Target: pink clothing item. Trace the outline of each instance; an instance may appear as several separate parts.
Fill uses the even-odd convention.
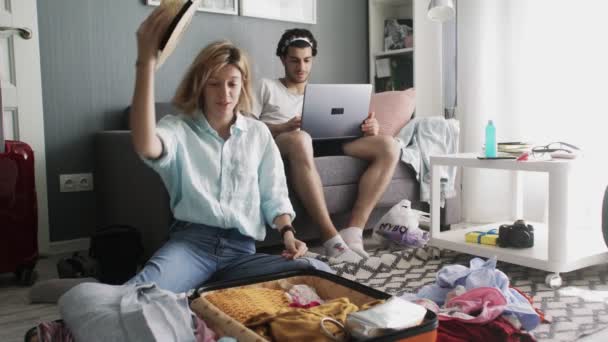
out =
[[[313,303],[317,303],[317,305],[323,304],[325,302],[318,295],[313,287],[306,285],[302,284],[298,284],[292,286],[287,292],[291,303],[295,304],[299,307],[304,307],[309,304]]]
[[[56,321],[48,321],[40,323],[37,328],[38,334],[38,342],[74,342],[75,340],[73,336],[68,328],[63,321],[60,320]]]
[[[313,301],[307,304],[302,304],[294,302],[289,304],[289,307],[298,308],[304,308],[306,309],[314,307],[321,305],[320,303],[316,301]]]
[[[205,322],[197,316],[195,316],[196,318],[196,325],[195,336],[196,342],[216,342],[216,337],[217,339],[216,333],[208,327],[207,326]]]
[[[448,301],[440,312],[438,317],[440,321],[456,320],[468,323],[482,324],[492,321],[502,314],[507,304],[506,299],[501,291],[496,288],[486,287],[472,289],[461,295],[455,297]]]
[[[502,317],[498,318],[485,324],[472,324],[455,320],[440,322],[438,329],[437,342],[487,342],[491,341],[512,342],[532,342],[536,341],[534,337],[528,333],[518,330]]]

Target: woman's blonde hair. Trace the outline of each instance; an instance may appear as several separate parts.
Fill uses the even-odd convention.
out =
[[[248,59],[244,52],[229,41],[219,41],[210,44],[201,51],[192,63],[180,84],[172,101],[174,105],[186,114],[191,114],[195,112],[197,108],[204,108],[204,104],[203,91],[210,77],[224,67],[231,64],[240,70],[242,78],[242,85],[239,98],[235,107],[235,111],[240,111],[244,113],[250,113],[252,105],[252,97],[250,73],[250,69]]]

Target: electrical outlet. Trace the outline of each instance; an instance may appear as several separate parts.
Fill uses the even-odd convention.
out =
[[[64,174],[59,176],[60,188],[60,192],[70,192],[89,191],[93,191],[93,178],[92,173],[84,173],[80,174]]]

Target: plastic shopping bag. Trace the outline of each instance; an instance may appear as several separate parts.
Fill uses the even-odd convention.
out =
[[[419,228],[419,212],[410,208],[412,203],[408,200],[402,200],[391,208],[376,224],[373,229],[373,236],[380,242],[386,245],[391,243],[406,247],[421,247],[425,246],[429,239],[429,233]]]

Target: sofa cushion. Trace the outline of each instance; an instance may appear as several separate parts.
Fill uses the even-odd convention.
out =
[[[362,160],[348,156],[326,156],[324,157],[316,157],[314,161],[322,182],[323,186],[332,186],[348,184],[358,184],[360,178],[367,167],[368,163]],[[415,174],[411,167],[399,162],[396,168],[392,179],[415,179]]]
[[[331,215],[348,212],[353,208],[358,192],[359,185],[356,183],[352,184],[335,186],[324,186],[323,190],[328,211]],[[392,179],[375,207],[391,207],[396,203],[406,198],[414,202],[419,200],[419,184],[415,178],[409,179]]]
[[[380,126],[380,130],[379,134],[386,135],[395,136],[400,130],[411,118],[415,108],[415,89],[411,88],[403,91],[390,91],[373,94],[370,103],[370,112],[375,112],[375,114]]]

